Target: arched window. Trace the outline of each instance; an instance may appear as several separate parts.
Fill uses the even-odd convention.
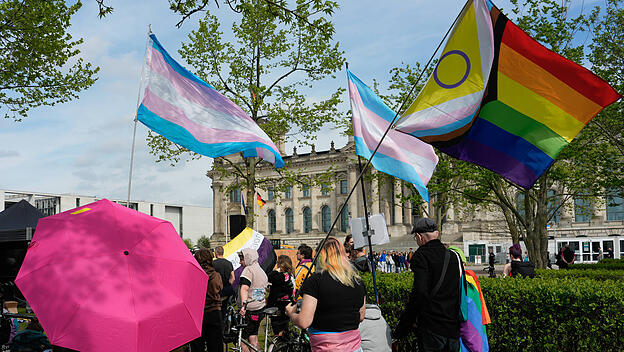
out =
[[[293,232],[294,230],[293,214],[293,210],[291,208],[287,208],[285,212],[285,223],[286,233],[289,234]]]
[[[550,189],[547,193],[547,216],[551,219],[548,221],[555,224],[560,222],[560,213],[559,202],[561,201],[559,196],[557,195],[555,190]]]
[[[310,208],[309,207],[305,207],[303,210],[304,230],[305,233],[309,233],[311,231],[312,227],[312,213]]]
[[[235,190],[230,190],[230,195],[229,193],[230,198],[230,202],[235,203],[240,203],[241,199],[241,196],[240,189],[233,189]]]
[[[346,233],[349,226],[349,208],[346,204],[341,213],[340,226],[341,231]]]
[[[276,219],[275,210],[271,209],[268,213],[268,220],[269,230],[268,228],[269,234],[274,234],[276,231]]]
[[[623,204],[622,191],[617,188],[610,188],[607,195],[606,200],[606,205],[607,221],[620,221],[624,219],[624,208]]]
[[[327,233],[330,229],[331,225],[331,212],[330,207],[326,205],[321,208],[322,224],[322,231]]]
[[[580,194],[574,197],[574,204],[575,222],[589,222],[591,217],[592,212],[591,205],[592,207],[589,197],[583,194]]]
[[[523,217],[525,217],[525,208],[524,204],[525,194],[523,193],[518,193],[516,196],[516,206],[519,214]]]

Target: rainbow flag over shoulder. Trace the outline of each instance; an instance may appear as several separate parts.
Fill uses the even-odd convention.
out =
[[[174,60],[161,45],[154,34],[150,34],[145,70],[146,87],[144,97],[137,113],[137,119],[154,131],[173,142],[199,154],[215,158],[241,152],[244,157],[259,157],[279,168],[284,166],[283,160],[276,146],[262,129],[238,106],[217,91],[210,85],[187,70]]]
[[[490,317],[483,296],[477,276],[472,270],[465,270],[466,285],[465,298],[467,321],[463,322],[461,326],[460,337],[461,352],[485,352],[489,351],[489,344],[485,325],[491,323]]]
[[[473,121],[463,127],[445,131],[447,138],[421,137],[450,156],[480,165],[497,173],[518,185],[529,189],[550,166],[563,148],[570,143],[586,124],[603,109],[621,97],[609,84],[583,67],[545,48],[503,15],[491,2],[487,0],[493,31],[494,55],[487,88]],[[447,90],[439,85],[431,94],[442,94]],[[409,129],[405,130],[398,125],[398,129],[409,134]]]
[[[223,246],[224,252],[223,257],[232,263],[235,274],[235,280],[232,286],[237,287],[243,268],[240,264],[240,260],[238,253],[247,248],[255,249],[258,253],[258,262],[264,271],[268,273],[272,271],[276,263],[277,257],[271,242],[260,233],[248,227],[246,227],[243,231],[229,242]]]

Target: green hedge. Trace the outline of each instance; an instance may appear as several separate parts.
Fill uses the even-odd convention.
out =
[[[624,259],[603,259],[597,263],[591,264],[582,264],[584,263],[577,264],[570,265],[570,269],[587,270],[595,270],[599,269],[610,270],[624,270]]]
[[[541,277],[534,279],[493,279],[482,277],[480,281],[492,321],[488,328],[488,334],[491,351],[624,351],[624,282],[613,280],[602,281],[568,277]],[[392,328],[396,326],[411,289],[413,277],[410,273],[396,274],[378,273],[377,277],[382,313]],[[415,337],[411,335],[399,344],[402,351],[415,351]],[[371,275],[367,275],[363,277],[367,286],[369,302],[374,300]]]
[[[576,269],[560,270],[538,269],[536,271],[538,277],[547,278],[562,278],[566,277],[571,278],[584,278],[596,280],[624,280],[624,269],[620,270],[600,269],[595,269],[591,268],[589,269]]]

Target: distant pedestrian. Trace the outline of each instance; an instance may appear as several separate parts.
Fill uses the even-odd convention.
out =
[[[597,246],[598,253],[597,257],[597,261],[599,261],[603,259],[604,258],[603,256],[603,252],[600,246]]]
[[[296,255],[297,259],[299,262],[295,270],[295,274],[296,290],[299,291],[301,287],[303,282],[308,275],[308,271],[313,270],[311,267],[312,263],[312,255],[313,251],[312,248],[305,244],[301,244],[298,248]]]
[[[573,250],[571,249],[570,248],[568,243],[565,243],[563,247],[562,247],[559,255],[560,259],[557,264],[558,265],[560,269],[568,269],[570,265],[574,263],[576,256]]]
[[[614,257],[614,253],[612,248],[610,246],[607,250],[606,258],[613,259]]]

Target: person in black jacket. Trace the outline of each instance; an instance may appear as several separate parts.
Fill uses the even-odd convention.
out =
[[[408,334],[411,329],[415,327],[418,338],[419,350],[423,352],[432,351],[459,351],[460,308],[459,304],[460,264],[457,256],[451,253],[438,238],[439,234],[435,222],[428,218],[420,218],[415,224],[411,232],[416,240],[419,247],[413,256],[410,266],[414,274],[413,287],[405,310],[394,333],[394,338],[401,338]],[[449,254],[446,272],[442,273],[447,252]],[[437,285],[439,290],[434,292]]]

